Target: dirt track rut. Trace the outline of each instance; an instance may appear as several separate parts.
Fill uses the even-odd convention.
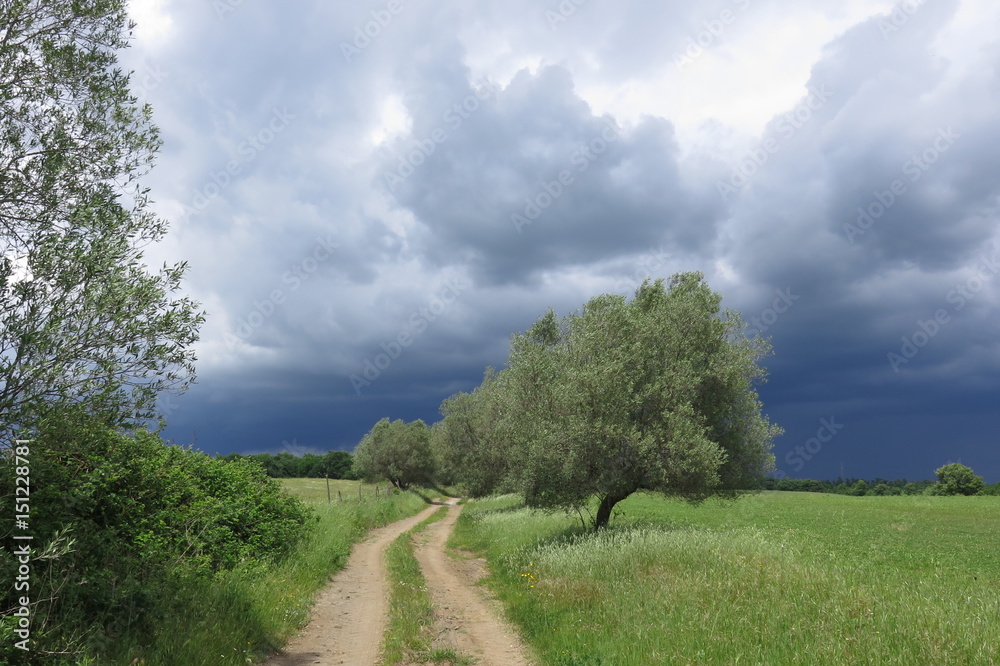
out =
[[[264,662],[263,666],[324,666],[328,665],[377,666],[389,608],[384,551],[393,540],[425,519],[439,507],[433,506],[416,515],[371,532],[365,540],[355,546],[345,567],[317,597],[308,625],[288,643],[281,653]],[[449,646],[462,654],[475,657],[477,666],[530,666],[527,649],[516,633],[500,619],[498,606],[475,583],[482,574],[482,565],[476,561],[448,557],[444,546],[462,509],[450,501],[446,519],[430,525],[420,538],[415,552],[435,606],[435,646]]]
[[[365,540],[355,545],[344,569],[337,573],[330,584],[320,593],[312,610],[310,623],[287,644],[283,651],[266,662],[263,666],[307,666],[332,665],[367,666],[376,664],[387,617],[388,607],[384,556],[386,548],[394,539],[429,516],[437,507],[432,506],[414,516],[372,531]]]
[[[502,620],[497,602],[485,596],[482,589],[474,584],[483,573],[482,565],[476,561],[458,559],[447,555],[445,544],[461,511],[461,506],[449,506],[447,519],[432,524],[426,529],[424,543],[415,549],[415,554],[425,577],[436,611],[436,629],[439,633],[437,641],[450,644],[457,652],[475,657],[479,666],[529,666],[528,650],[514,630]]]

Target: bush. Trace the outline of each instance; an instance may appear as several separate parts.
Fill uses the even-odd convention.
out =
[[[952,463],[935,470],[938,480],[934,494],[943,495],[974,495],[982,493],[987,487],[981,476],[975,475],[972,469],[959,463]]]
[[[32,560],[33,640],[53,651],[103,653],[128,636],[150,637],[168,604],[172,587],[191,577],[208,577],[248,559],[281,558],[304,536],[313,520],[309,509],[299,500],[288,495],[255,464],[247,461],[224,461],[174,446],[165,446],[157,435],[144,430],[123,434],[72,411],[47,418],[29,444],[31,481],[30,528],[36,553],[48,544],[62,555],[43,560],[36,555]],[[5,460],[0,473],[0,494],[12,498],[14,466]],[[9,537],[0,562],[0,576],[9,581],[16,568]],[[0,510],[0,519],[11,524],[13,504],[8,502]],[[4,608],[14,607],[13,589],[5,592]],[[1,659],[10,647],[7,641],[0,649]]]

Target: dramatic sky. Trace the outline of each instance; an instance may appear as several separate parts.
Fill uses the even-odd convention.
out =
[[[525,329],[550,306],[563,315],[601,292],[631,293],[643,278],[696,270],[773,343],[769,382],[760,389],[767,414],[787,431],[774,446],[778,468],[791,477],[929,478],[942,463],[962,461],[992,482],[1000,480],[997,418],[1000,395],[1000,40],[1000,5],[992,0],[870,0],[662,2],[643,0],[395,0],[283,3],[236,0],[133,0],[135,43],[123,56],[140,98],[152,104],[165,145],[147,181],[158,213],[170,221],[170,235],[147,255],[152,263],[183,260],[191,264],[185,288],[209,312],[198,347],[199,382],[188,393],[162,402],[171,439],[212,453],[350,450],[380,417],[437,421],[441,399],[479,384],[485,366],[503,366],[510,333]]]

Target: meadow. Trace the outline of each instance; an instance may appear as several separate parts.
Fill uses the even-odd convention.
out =
[[[580,516],[527,510],[514,495],[469,502],[450,545],[486,554],[492,573],[486,582],[505,603],[509,614],[548,665],[737,664],[741,665],[822,664],[1000,664],[1000,497],[854,497],[810,493],[766,492],[730,502],[712,501],[696,506],[642,493],[621,503],[609,528],[597,534],[582,529]]]

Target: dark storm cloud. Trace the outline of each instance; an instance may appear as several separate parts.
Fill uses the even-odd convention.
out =
[[[599,292],[629,293],[643,278],[697,268],[775,346],[770,383],[761,389],[768,413],[787,429],[775,446],[779,467],[795,476],[831,477],[839,474],[927,477],[935,467],[958,456],[995,481],[1000,468],[989,427],[1000,375],[996,258],[999,247],[1000,43],[962,52],[948,33],[962,23],[962,3],[946,0],[897,5],[890,13],[865,16],[824,46],[794,101],[777,106],[757,137],[706,114],[695,138],[657,104],[696,90],[682,86],[635,95],[637,107],[607,112],[623,89],[661,80],[725,87],[728,68],[787,37],[778,29],[796,9],[782,2],[647,3],[529,2],[424,5],[401,0],[394,14],[385,2],[290,7],[231,3],[221,17],[210,3],[167,3],[173,37],[135,56],[140,72],[159,66],[167,74],[144,91],[163,130],[165,149],[147,184],[172,225],[170,251],[192,263],[188,287],[211,309],[200,349],[202,382],[172,406],[170,435],[212,451],[351,448],[380,417],[434,420],[442,397],[478,384],[485,366],[503,364],[509,333],[524,329],[550,305],[563,315]],[[796,454],[825,424],[844,424],[808,458]],[[446,308],[435,305],[449,279],[465,286]],[[383,366],[361,390],[351,379],[376,362]],[[700,39],[702,52],[679,71],[678,59]],[[810,15],[848,11],[833,2],[810,7]],[[761,71],[761,91],[775,73]]]
[[[475,87],[465,74],[446,68],[426,87],[438,93],[432,98],[408,99],[408,109],[414,121],[412,135],[398,138],[387,150],[377,181],[391,192],[399,204],[413,211],[429,232],[425,240],[427,256],[435,263],[472,262],[483,283],[530,281],[540,271],[633,253],[664,242],[695,251],[712,239],[715,214],[723,207],[716,197],[688,191],[680,182],[674,129],[666,119],[646,118],[633,128],[624,128],[612,117],[597,117],[575,92],[569,71],[554,65],[533,74],[521,70],[504,89],[486,80]]]

